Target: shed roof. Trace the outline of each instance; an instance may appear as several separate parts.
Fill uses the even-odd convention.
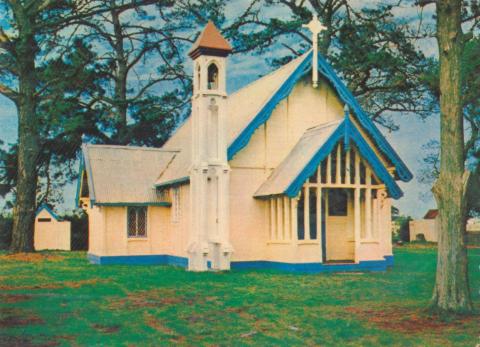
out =
[[[84,144],[82,148],[89,187],[90,199],[96,205],[117,204],[154,204],[163,202],[157,193],[154,184],[159,172],[163,171],[178,153],[178,151],[161,149],[127,146],[98,145]]]

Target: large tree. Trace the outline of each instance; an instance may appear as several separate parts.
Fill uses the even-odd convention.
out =
[[[416,31],[409,18],[397,18],[394,13],[404,5],[401,0],[396,5],[382,2],[362,3],[344,0],[301,1],[297,0],[262,0],[250,2],[250,10],[243,21],[227,27],[226,34],[234,40],[235,51],[261,53],[272,52],[275,58],[271,59],[273,65],[283,64],[304,52],[311,47],[311,37],[302,27],[315,13],[327,28],[321,35],[319,42],[319,49],[329,60],[345,81],[352,92],[368,112],[372,119],[389,130],[397,130],[398,126],[391,115],[399,113],[427,117],[431,112],[430,94],[421,80],[425,70],[429,67],[429,62],[415,44],[416,39],[430,34]],[[281,13],[280,17],[276,16],[276,12]]]
[[[435,311],[459,313],[470,312],[472,307],[468,277],[468,268],[467,253],[465,245],[465,234],[467,210],[467,184],[468,172],[465,167],[464,116],[464,102],[462,94],[462,59],[465,43],[468,38],[462,31],[462,0],[438,0],[436,4],[436,36],[438,44],[439,64],[439,90],[440,112],[440,168],[439,177],[433,188],[434,195],[439,209],[440,223],[436,280],[432,300],[432,307]]]
[[[62,1],[36,0],[29,1],[0,0],[0,11],[5,19],[0,24],[0,93],[12,100],[17,107],[19,121],[18,142],[7,151],[0,151],[2,182],[0,193],[14,192],[15,204],[15,222],[11,249],[15,251],[33,251],[33,223],[36,206],[35,201],[52,200],[59,188],[73,178],[71,167],[79,148],[82,134],[92,141],[103,143],[161,145],[168,137],[171,131],[186,112],[190,90],[190,80],[182,64],[186,49],[194,39],[192,32],[211,18],[218,23],[223,22],[223,0],[189,1],[156,0]]]
[[[51,86],[60,81],[53,79],[44,84],[39,76],[44,62],[59,54],[58,40],[65,34],[67,44],[72,22],[113,10],[111,4],[104,1],[81,2],[65,0],[61,1],[39,0],[24,1],[16,0],[2,0],[0,4],[3,19],[0,23],[0,92],[16,104],[18,116],[18,144],[16,149],[17,171],[15,196],[14,225],[11,249],[15,251],[33,251],[33,226],[36,207],[38,164],[41,154],[41,145],[39,107],[40,102]],[[125,1],[114,5],[114,9],[132,8],[142,4],[157,3],[153,0]],[[72,78],[75,76],[63,76],[63,78]]]

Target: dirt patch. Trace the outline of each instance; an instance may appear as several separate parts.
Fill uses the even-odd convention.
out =
[[[41,253],[14,253],[10,254],[0,255],[0,261],[14,261],[29,262],[36,263],[46,261],[51,261],[56,262],[61,261],[66,257],[59,255],[55,254]]]
[[[165,326],[161,320],[159,320],[151,314],[149,313],[145,313],[144,316],[144,320],[146,324],[146,325],[155,330],[168,335],[175,335],[175,332],[169,328]]]
[[[6,303],[14,303],[27,301],[32,299],[31,295],[21,294],[0,294],[0,301]]]
[[[32,339],[24,336],[18,337],[20,336],[12,336],[4,334],[0,334],[0,346],[17,347],[53,347],[61,345],[58,341],[51,341],[39,342]]]
[[[48,283],[33,285],[9,286],[11,285],[0,285],[0,290],[26,290],[47,289],[73,288],[78,288],[87,285],[93,285],[101,283],[105,283],[110,282],[110,280],[104,279],[87,279],[89,280],[69,281],[53,283]]]
[[[393,307],[378,309],[370,309],[354,307],[347,307],[346,310],[348,313],[353,314],[363,321],[367,321],[383,329],[405,333],[420,333],[426,331],[435,331],[454,330],[458,331],[473,321],[478,319],[478,317],[467,316],[459,318],[453,321],[446,321],[437,316],[431,315],[426,312],[419,309],[413,309],[402,307]]]
[[[174,305],[181,304],[185,304],[189,305],[194,304],[195,298],[178,295],[175,289],[163,288],[164,289],[159,289],[147,291],[141,291],[129,293],[126,298],[118,299],[110,303],[109,307],[113,309],[117,309],[126,307],[131,308],[145,308]]]
[[[39,317],[31,313],[29,313],[19,309],[9,308],[2,308],[0,311],[0,328],[7,328],[25,326],[29,325],[44,324],[44,321]]]
[[[92,327],[98,331],[103,333],[106,334],[111,334],[120,331],[120,326],[118,325],[109,325],[97,324],[93,324]]]

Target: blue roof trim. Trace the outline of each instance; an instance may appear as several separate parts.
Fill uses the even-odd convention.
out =
[[[414,177],[407,167],[368,116],[363,110],[355,98],[321,54],[318,54],[318,63],[319,71],[333,86],[339,95],[340,99],[353,110],[359,122],[372,137],[382,153],[386,155],[395,167],[398,175],[401,180],[406,182],[411,180]],[[310,52],[271,98],[247,126],[229,146],[227,152],[228,160],[232,160],[237,153],[247,145],[256,129],[267,121],[278,103],[288,96],[299,79],[311,70],[312,52]]]
[[[59,221],[63,220],[48,206],[49,205],[43,204],[39,206],[35,215],[37,217],[40,213],[41,211],[46,210],[55,220]]]
[[[310,52],[270,99],[253,119],[234,141],[230,144],[227,150],[227,154],[228,160],[232,160],[237,153],[247,145],[256,129],[266,122],[279,102],[280,102],[290,94],[297,81],[307,73],[310,69],[310,63],[312,59],[312,53]]]
[[[297,196],[304,183],[316,170],[320,164],[334,148],[337,143],[343,138],[345,142],[346,137],[355,143],[361,155],[370,165],[377,176],[386,186],[390,194],[394,199],[398,199],[403,196],[403,192],[375,153],[370,147],[351,121],[347,118],[344,122],[342,122],[325,143],[317,152],[284,192],[288,197],[293,198]]]
[[[288,197],[293,198],[297,196],[304,183],[315,171],[323,159],[325,159],[328,155],[333,150],[335,146],[344,134],[345,130],[345,122],[342,122],[325,143],[316,153],[305,167],[293,181],[289,186],[284,192]]]
[[[155,185],[156,188],[164,188],[172,186],[176,186],[184,184],[189,183],[190,179],[189,175],[181,178],[168,181],[162,183],[156,184]]]
[[[402,191],[388,171],[383,165],[379,158],[375,153],[370,147],[356,127],[352,123],[349,129],[349,136],[351,139],[356,144],[359,151],[362,156],[370,165],[377,176],[386,186],[392,198],[397,199],[401,198],[403,195]]]
[[[318,63],[320,72],[331,82],[342,100],[352,109],[361,125],[362,125],[373,138],[381,151],[389,158],[396,169],[399,177],[402,181],[408,182],[414,177],[405,164],[364,111],[356,99],[335,72],[322,55],[318,53]]]

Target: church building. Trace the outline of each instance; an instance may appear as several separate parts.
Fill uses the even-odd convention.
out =
[[[315,17],[307,26],[313,34],[313,49],[230,95],[225,88],[228,75],[227,59],[233,49],[210,21],[189,52],[193,65],[193,91],[190,116],[161,148],[84,144],[76,203],[85,210],[89,219],[89,260],[98,264],[174,264],[195,271],[264,268],[306,272],[339,271],[381,271],[393,264],[391,225],[391,199],[399,199],[403,194],[396,181],[411,181],[412,174],[332,68],[317,50],[318,34],[323,28]]]

